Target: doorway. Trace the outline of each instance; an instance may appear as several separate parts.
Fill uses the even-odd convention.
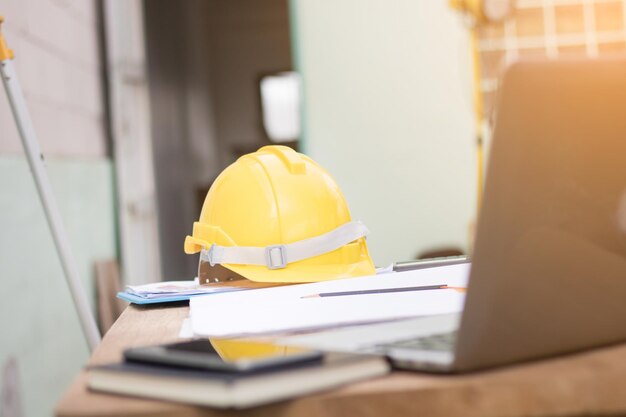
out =
[[[203,200],[213,181],[222,170],[240,156],[270,143],[263,127],[259,83],[263,75],[292,70],[288,0],[145,0],[146,45],[149,85],[160,247],[164,280],[189,279],[197,274],[197,258],[183,253],[183,242],[186,235],[191,233],[193,224],[198,218]]]

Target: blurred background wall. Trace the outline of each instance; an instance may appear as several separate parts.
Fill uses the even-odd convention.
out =
[[[291,145],[308,153],[330,171],[344,191],[354,215],[371,227],[370,250],[377,265],[414,258],[422,253],[443,248],[469,249],[469,230],[474,215],[476,179],[473,154],[471,69],[467,31],[444,2],[395,1],[392,8],[387,2],[371,0],[365,4],[347,0],[329,3],[304,0],[216,0],[176,2],[169,0],[145,1],[147,54],[151,96],[153,139],[164,277],[187,277],[195,272],[197,260],[181,252],[181,240],[199,214],[202,200],[216,175],[239,156],[271,143],[263,130],[258,85],[263,75],[296,68],[303,80],[302,139]]]
[[[354,217],[364,221],[372,231],[367,241],[375,263],[381,266],[395,261],[414,259],[420,253],[444,247],[467,249],[469,227],[474,215],[476,183],[473,150],[473,117],[469,45],[467,32],[444,1],[395,0],[392,8],[389,1],[381,0],[360,1],[346,0],[327,2],[311,0],[291,0],[297,68],[304,79],[304,149],[334,175],[346,195]]]
[[[103,65],[100,54],[97,3],[92,1],[0,0],[0,13],[9,21],[2,29],[16,56],[15,65],[46,160],[51,181],[90,302],[94,305],[93,264],[96,260],[117,257],[112,160],[109,155],[102,81]],[[88,351],[31,175],[26,162],[4,90],[0,95],[0,264],[2,273],[0,279],[0,368],[4,366],[10,356],[16,358],[24,416],[51,416],[54,403],[88,358]]]

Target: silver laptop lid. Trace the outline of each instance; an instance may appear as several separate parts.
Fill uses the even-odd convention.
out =
[[[456,349],[456,369],[466,370],[536,358],[626,340],[626,181],[626,59],[517,62],[507,71],[501,88],[483,205],[479,218],[470,283]]]

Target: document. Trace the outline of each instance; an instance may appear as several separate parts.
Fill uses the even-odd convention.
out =
[[[470,264],[461,264],[434,268],[331,281],[211,295],[194,297],[190,301],[190,314],[192,334],[197,337],[234,337],[307,331],[341,326],[379,322],[412,317],[462,312]],[[401,291],[374,293],[370,290],[386,290],[407,287],[438,287],[431,290]],[[355,295],[311,297],[315,295],[343,293],[361,292]]]
[[[126,286],[126,292],[140,297],[149,299],[156,298],[161,298],[176,297],[186,295],[190,295],[207,294],[232,290],[231,288],[225,287],[218,287],[204,286],[200,285],[197,278],[193,280],[183,281],[173,281],[159,282],[136,286]]]
[[[169,281],[152,283],[138,286],[127,286],[125,291],[117,293],[117,297],[134,304],[151,304],[182,301],[186,301],[195,296],[202,295],[262,288],[273,287],[278,285],[271,283],[263,283],[253,282],[245,279],[221,283],[215,283],[208,285],[200,285],[197,277],[193,280],[183,281]]]

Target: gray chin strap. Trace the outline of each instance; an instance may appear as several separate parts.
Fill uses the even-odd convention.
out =
[[[212,266],[219,264],[232,264],[265,266],[269,269],[278,269],[285,268],[288,264],[328,253],[338,249],[369,234],[367,227],[359,221],[353,221],[342,225],[327,233],[307,239],[287,244],[275,245],[264,247],[238,246],[224,246],[212,245],[208,250],[202,249],[200,259],[207,262]]]

